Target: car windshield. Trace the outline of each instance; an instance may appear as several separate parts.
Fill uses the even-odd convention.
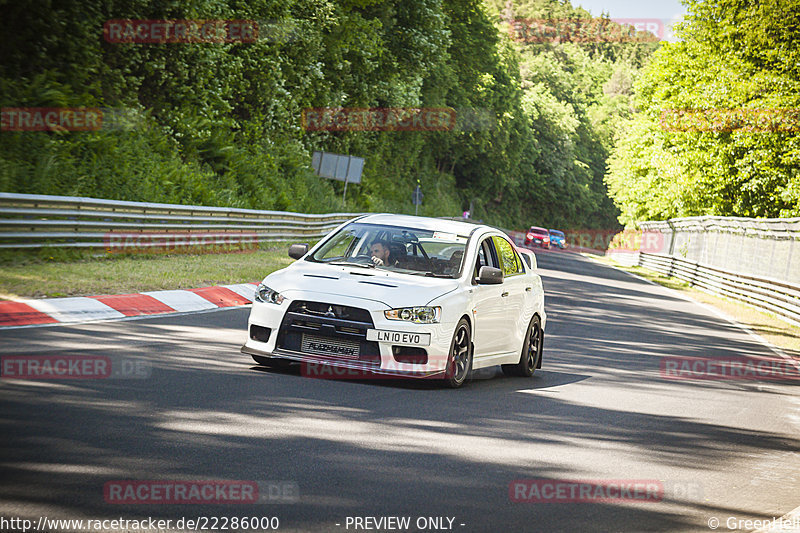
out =
[[[548,235],[548,234],[547,230],[545,230],[537,228],[532,228],[531,227],[530,232],[538,235]]]
[[[310,261],[341,265],[348,265],[383,269],[411,274],[438,277],[455,278],[460,276],[468,236],[444,232],[397,226],[380,225],[364,223],[352,223],[342,228],[309,257]]]
[[[565,237],[564,233],[560,231],[554,230],[550,230],[550,235],[553,236],[562,238]]]

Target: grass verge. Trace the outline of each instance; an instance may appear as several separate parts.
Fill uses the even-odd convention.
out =
[[[787,323],[773,315],[755,309],[735,300],[720,296],[712,295],[691,286],[685,281],[675,278],[669,278],[658,273],[639,267],[629,267],[621,264],[610,258],[585,254],[590,259],[633,273],[648,280],[677,291],[697,301],[715,308],[755,332],[774,345],[782,349],[789,355],[797,359],[800,358],[800,328]]]
[[[264,276],[293,262],[287,255],[288,243],[265,243],[257,250],[232,253],[198,254],[100,255],[85,253],[18,253],[0,258],[0,299],[34,298],[123,294],[154,290],[196,288],[206,286],[260,281]]]

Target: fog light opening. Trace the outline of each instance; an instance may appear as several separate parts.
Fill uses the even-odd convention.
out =
[[[260,342],[268,342],[271,333],[271,329],[264,327],[255,325],[251,325],[250,330],[250,339]]]
[[[395,361],[400,363],[419,364],[427,364],[428,360],[428,356],[427,351],[423,348],[418,347],[400,346],[392,346],[392,351]]]

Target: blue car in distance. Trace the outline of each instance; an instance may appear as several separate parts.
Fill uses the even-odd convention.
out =
[[[550,236],[550,244],[563,250],[566,246],[566,242],[565,235],[562,231],[550,229],[548,232]]]

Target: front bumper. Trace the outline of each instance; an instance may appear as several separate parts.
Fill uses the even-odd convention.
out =
[[[245,354],[271,358],[278,360],[288,360],[308,365],[305,373],[310,375],[317,374],[324,376],[325,372],[318,369],[318,365],[326,365],[359,372],[353,376],[365,377],[372,374],[393,377],[434,378],[444,376],[444,370],[400,370],[388,368],[381,368],[352,361],[340,360],[329,358],[324,359],[311,355],[281,350],[271,353],[260,351],[245,344],[240,351]]]
[[[379,375],[424,378],[444,375],[450,346],[458,317],[453,317],[453,322],[447,321],[447,312],[443,309],[442,322],[435,324],[417,324],[386,319],[383,312],[390,308],[379,302],[358,298],[293,290],[292,299],[286,298],[282,305],[254,302],[248,322],[248,339],[240,351],[250,355],[294,361],[308,365],[326,365]],[[430,335],[429,345],[398,345],[388,342],[366,340],[367,329]],[[340,350],[342,354],[309,352],[321,345],[327,350]],[[332,309],[324,314],[319,311],[327,308]]]

